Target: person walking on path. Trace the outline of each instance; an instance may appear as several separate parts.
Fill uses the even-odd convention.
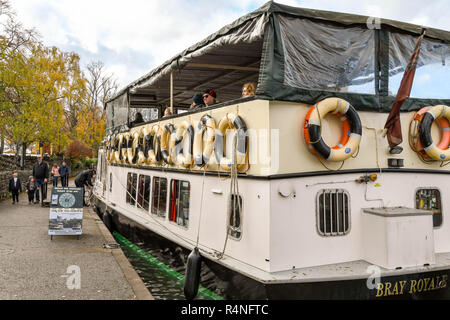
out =
[[[47,195],[47,186],[46,184],[48,180],[49,175],[49,171],[48,164],[42,159],[42,155],[38,155],[38,162],[36,162],[33,168],[33,172],[32,175],[33,175],[35,179],[36,191],[35,195],[36,195],[35,199],[36,199],[35,203],[39,203],[40,199],[39,190],[41,190],[42,201],[46,199]],[[43,202],[41,204],[43,207]]]
[[[12,194],[13,201],[12,204],[15,204],[15,202],[19,203],[19,193],[22,192],[22,187],[21,182],[19,177],[18,179],[18,175],[17,171],[15,171],[13,172],[13,176],[10,180],[9,185],[9,192],[13,193]]]
[[[59,176],[60,178],[59,167],[59,166],[55,163],[52,168],[51,172],[53,184],[53,187],[57,187],[58,181]]]
[[[69,168],[66,163],[66,161],[63,161],[61,166],[59,168],[59,175],[60,173],[62,187],[68,187],[69,169]]]
[[[86,185],[89,189],[93,187],[92,179],[95,174],[96,174],[96,170],[94,169],[88,169],[78,174],[75,179],[75,183],[76,187],[83,188],[83,205],[86,206],[85,200],[84,199],[85,187]]]
[[[34,202],[34,198],[36,189],[35,180],[33,176],[30,176],[28,181],[26,185],[26,188],[28,195],[29,204],[31,204]]]

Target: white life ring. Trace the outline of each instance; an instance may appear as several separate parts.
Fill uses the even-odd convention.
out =
[[[210,116],[206,114],[201,119],[196,125],[195,130],[195,134],[193,150],[194,156],[194,164],[200,167],[207,165],[213,152],[214,147],[216,124],[215,120]],[[206,132],[206,137],[204,136]]]
[[[232,166],[232,159],[225,157],[224,152],[224,137],[228,128],[232,128],[237,130],[236,134],[237,136],[236,153],[237,167],[238,171],[242,169],[246,164],[246,160],[248,155],[248,147],[249,143],[247,135],[247,128],[245,123],[243,119],[238,115],[231,113],[221,119],[218,126],[215,131],[215,136],[214,149],[216,160],[218,164],[222,169],[226,171],[230,171]]]
[[[193,155],[194,133],[194,129],[192,125],[187,121],[183,121],[179,126],[175,133],[174,140],[174,144],[173,148],[175,149],[176,159],[176,163],[180,166],[188,168],[192,165],[193,159]],[[182,145],[184,138],[186,133],[189,139],[189,147],[185,151]]]

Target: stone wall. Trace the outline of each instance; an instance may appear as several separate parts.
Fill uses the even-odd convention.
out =
[[[0,171],[0,202],[6,199],[11,198],[11,194],[8,190],[9,185],[9,181],[12,177],[13,170],[7,171]],[[27,190],[26,189],[26,184],[30,175],[32,175],[32,170],[23,170],[25,171],[16,170],[21,181],[23,191]],[[70,178],[74,178],[79,173],[85,169],[78,169],[76,170],[70,170]],[[52,183],[51,179],[51,175],[49,173],[49,193],[50,191],[50,187]],[[24,193],[23,195],[20,195],[20,198],[24,197],[24,202],[27,198]],[[58,185],[61,186],[61,183],[59,179]]]
[[[12,175],[13,171],[2,171],[4,172],[0,172],[0,200],[4,200],[11,197],[11,193],[9,193],[8,189],[9,185],[9,181],[12,177]],[[28,181],[29,176],[32,174],[32,170],[19,171],[18,169],[18,176],[20,179],[22,183],[22,189],[26,191],[26,184]],[[25,199],[24,201],[28,199],[23,198]]]

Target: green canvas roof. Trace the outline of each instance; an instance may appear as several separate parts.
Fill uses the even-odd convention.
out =
[[[421,34],[424,27],[407,23],[358,15],[292,7],[270,1],[258,9],[240,18],[198,43],[190,47],[124,88],[108,101],[105,107],[114,104],[119,109],[118,101],[135,106],[147,106],[168,104],[170,100],[170,75],[173,74],[174,86],[174,101],[176,105],[188,106],[194,94],[208,88],[215,88],[220,101],[227,101],[239,98],[242,84],[250,81],[258,84],[257,97],[264,99],[294,101],[312,103],[331,94],[349,99],[361,109],[367,108],[388,109],[391,99],[388,95],[387,78],[394,73],[403,71],[397,66],[392,66],[392,62],[389,58],[389,33],[400,33],[413,38]],[[338,90],[330,90],[289,83],[289,72],[294,82],[299,71],[293,71],[288,64],[291,59],[294,69],[302,67],[296,65],[298,58],[304,57],[305,53],[299,56],[294,50],[306,44],[296,42],[295,38],[304,39],[302,32],[309,36],[316,31],[327,32],[333,28],[351,32],[355,38],[354,42],[365,41],[373,47],[373,61],[376,55],[381,56],[370,71],[366,66],[362,66],[362,62],[369,61],[371,57],[358,57],[359,61],[343,61],[347,63],[360,64],[361,72],[355,71],[341,82],[343,87],[376,80],[376,87],[373,93],[356,95]],[[426,38],[439,43],[450,44],[450,32],[426,27]],[[409,54],[406,47],[398,49],[397,55],[405,56]],[[406,103],[404,108],[414,108],[412,103]],[[358,53],[360,50],[347,51],[344,54]],[[378,76],[374,69],[379,69],[384,75]],[[338,47],[337,54],[343,54]]]

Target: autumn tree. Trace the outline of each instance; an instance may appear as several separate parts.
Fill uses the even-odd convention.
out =
[[[105,134],[106,124],[105,115],[103,111],[103,104],[117,91],[118,85],[116,80],[113,75],[107,73],[102,62],[97,61],[89,64],[86,69],[86,88],[83,106],[78,110],[78,114],[82,116],[76,118],[75,137],[79,140],[92,147],[95,153],[96,153]]]
[[[4,112],[8,110],[11,96],[12,94],[14,97],[14,89],[9,86],[9,81],[4,81],[4,77],[10,77],[12,74],[4,75],[4,71],[9,69],[9,65],[12,64],[15,66],[19,63],[22,55],[30,52],[33,43],[37,42],[38,34],[34,29],[25,29],[22,24],[16,20],[16,16],[8,0],[0,0],[0,84],[0,117],[3,117]],[[6,125],[0,125],[0,153],[3,153],[5,135],[8,133]]]
[[[31,143],[37,141],[41,143],[51,143],[60,145],[68,145],[70,139],[64,129],[65,121],[63,103],[73,95],[73,91],[79,90],[74,85],[70,76],[76,68],[73,64],[77,64],[79,59],[75,53],[65,53],[54,47],[49,48],[39,43],[32,45],[30,55],[19,50],[14,54],[10,56],[5,67],[1,72],[1,80],[5,87],[4,115],[0,121],[7,130],[10,140],[22,145],[24,150]]]

